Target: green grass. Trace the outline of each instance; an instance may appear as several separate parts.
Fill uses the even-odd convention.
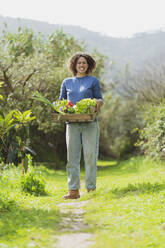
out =
[[[66,188],[66,173],[62,171],[55,172],[54,170],[43,168],[45,167],[41,166],[36,169],[36,174],[38,169],[45,176],[46,182],[46,186],[47,196],[37,197],[21,192],[20,182],[21,172],[21,168],[12,169],[8,169],[3,172],[4,176],[0,178],[0,199],[5,197],[9,200],[7,202],[5,198],[6,208],[0,210],[0,247],[9,248],[17,248],[33,247],[37,248],[46,247],[54,247],[56,240],[55,235],[59,233],[59,224],[63,216],[60,212],[60,209],[55,205],[62,201],[61,196],[63,195]]]
[[[100,160],[99,165],[104,167],[98,171],[98,183],[97,192],[92,194],[90,202],[86,207],[86,214],[85,216],[86,222],[92,224],[94,233],[97,233],[97,237],[95,245],[93,247],[98,248],[102,247],[113,248],[145,248],[149,247],[156,248],[154,247],[165,248],[165,231],[163,228],[163,223],[165,223],[165,163],[158,162],[154,162],[148,159],[137,157],[124,162],[121,162],[115,165],[111,163],[102,163]]]
[[[142,157],[136,157],[122,162],[110,161],[98,161],[97,186],[96,192],[86,193],[84,182],[81,189],[82,197],[78,201],[90,200],[84,207],[86,211],[84,218],[86,223],[90,224],[90,228],[85,231],[95,233],[96,237],[94,248],[156,248],[165,248],[165,230],[163,229],[165,221],[165,162],[158,162]],[[47,195],[38,197],[21,192],[20,182],[21,172],[21,168],[16,168],[6,169],[0,177],[0,248],[26,248],[31,247],[40,248],[55,247],[57,236],[61,235],[60,228],[60,224],[64,216],[60,211],[59,203],[64,202],[61,196],[67,192],[67,181],[66,172],[62,170],[55,171],[42,166],[37,166],[36,173],[40,172],[44,175],[46,182],[46,189]],[[84,181],[84,172],[82,169],[81,174],[81,181]]]

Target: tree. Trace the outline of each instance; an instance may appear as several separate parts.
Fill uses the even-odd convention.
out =
[[[140,117],[138,115],[138,111],[136,101],[123,101],[120,96],[115,96],[107,92],[104,97],[104,104],[101,110],[100,117],[99,116],[100,122],[100,154],[106,156],[110,156],[119,159],[123,159],[128,157],[135,149],[134,145],[138,138],[137,133],[132,133],[133,130],[141,125],[140,121]]]
[[[46,38],[39,34],[35,34],[32,30],[25,28],[26,29],[19,28],[17,33],[13,34],[4,29],[0,42],[0,79],[3,83],[2,90],[4,97],[4,101],[0,103],[0,108],[3,109],[3,112],[7,113],[11,110],[16,109],[23,111],[31,109],[36,118],[36,119],[30,127],[31,131],[32,144],[34,145],[33,138],[38,131],[49,134],[48,137],[51,137],[51,142],[56,139],[57,133],[64,134],[64,127],[52,122],[52,109],[43,104],[37,102],[32,99],[34,92],[38,91],[52,102],[58,99],[61,85],[64,78],[71,76],[71,75],[67,68],[68,59],[77,51],[85,51],[85,45],[81,42],[76,40],[71,36],[65,34],[61,31],[57,31]],[[98,63],[97,75],[99,75],[103,67],[103,57],[98,53],[94,52],[96,55]],[[53,142],[56,151],[58,144],[58,140]],[[38,136],[39,146],[43,143]]]

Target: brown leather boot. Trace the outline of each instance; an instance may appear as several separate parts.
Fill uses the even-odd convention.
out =
[[[76,199],[80,198],[79,190],[69,190],[66,196],[65,194],[63,197],[63,199]]]

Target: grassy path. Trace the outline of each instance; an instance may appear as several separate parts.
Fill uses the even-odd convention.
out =
[[[38,197],[23,194],[20,190],[20,170],[16,169],[6,170],[0,180],[0,199],[5,193],[6,201],[9,205],[9,211],[4,211],[0,210],[0,248],[26,248],[30,247],[41,248],[67,247],[120,248],[165,248],[165,163],[161,162],[154,162],[145,158],[138,157],[122,162],[118,163],[114,161],[99,161],[97,188],[96,192],[87,193],[83,183],[81,190],[81,198],[77,200],[62,200],[62,195],[66,193],[67,189],[65,171],[54,171],[41,166],[37,168],[46,176],[48,196]],[[85,180],[83,170],[81,173],[81,181]]]
[[[73,200],[71,201],[59,204],[60,209],[61,213],[67,214],[65,215],[67,216],[63,218],[61,225],[61,231],[62,235],[59,237],[57,237],[58,241],[56,245],[57,247],[62,248],[68,247],[73,248],[77,247],[82,248],[88,247],[90,246],[95,242],[91,241],[94,240],[95,236],[94,234],[88,233],[85,231],[89,228],[89,224],[85,223],[84,220],[84,215],[85,211],[83,208],[87,203],[88,205],[88,201],[78,201]]]

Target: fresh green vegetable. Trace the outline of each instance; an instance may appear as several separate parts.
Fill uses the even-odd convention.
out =
[[[83,99],[76,103],[76,105],[75,105],[70,101],[64,99],[62,100],[58,100],[52,103],[46,98],[43,96],[38,92],[36,92],[33,98],[34,99],[44,103],[51,107],[55,111],[61,114],[67,113],[86,114],[94,113],[95,111],[96,106],[97,102],[95,98],[93,99],[89,98]]]
[[[75,113],[82,114],[86,113],[88,114],[93,113],[95,112],[96,104],[97,104],[96,99],[93,99],[87,98],[85,99],[80,100],[82,101],[77,102],[75,109]]]

